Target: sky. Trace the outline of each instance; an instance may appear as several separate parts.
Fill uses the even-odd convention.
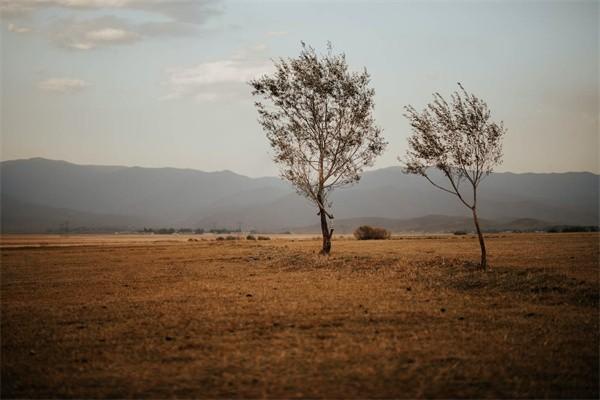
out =
[[[410,127],[401,113],[408,103],[421,110],[436,91],[448,97],[457,87],[457,81],[488,103],[495,121],[503,121],[508,131],[504,143],[504,161],[497,171],[534,172],[598,171],[599,68],[599,1],[468,1],[317,1],[139,0],[0,0],[1,87],[0,106],[1,160],[41,157],[85,164],[191,168],[208,171],[231,170],[249,176],[277,175],[267,140],[258,123],[247,80],[272,71],[274,58],[298,56],[302,40],[323,53],[329,40],[336,51],[345,53],[352,70],[368,69],[375,94],[375,117],[389,145],[371,169],[399,165],[397,158],[405,154]]]

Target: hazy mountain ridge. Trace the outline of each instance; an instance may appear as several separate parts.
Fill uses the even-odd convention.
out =
[[[1,221],[2,225],[2,232],[22,233],[56,231],[61,231],[64,223],[68,221],[70,230],[75,230],[83,228],[91,230],[98,229],[103,231],[110,230],[128,230],[137,228],[142,224],[142,220],[136,217],[120,215],[102,214],[83,212],[68,209],[51,207],[23,202],[3,194],[0,198],[2,209]]]
[[[272,231],[305,230],[316,222],[316,212],[307,200],[296,194],[290,185],[275,177],[251,178],[230,171],[208,172],[187,169],[108,166],[83,166],[66,162],[35,158],[27,160],[14,160],[0,163],[2,203],[2,229],[6,232],[28,226],[35,232],[55,228],[56,215],[71,212],[71,218],[88,222],[94,227],[103,226],[102,219],[90,216],[104,215],[108,221],[121,220],[123,227],[164,226],[202,228],[226,227]],[[598,225],[598,196],[599,176],[591,173],[534,174],[495,173],[491,175],[482,183],[479,199],[481,217],[492,224],[526,218],[544,223]],[[433,187],[421,177],[403,174],[398,166],[365,172],[359,184],[335,192],[332,197],[335,223],[344,220],[356,220],[367,217],[395,220],[395,230],[411,230],[420,223],[422,230],[441,230],[448,224],[442,217],[449,216],[457,221],[470,218],[470,213],[456,198]],[[425,216],[438,216],[437,223],[418,219]],[[37,223],[27,215],[26,207],[32,207],[31,215],[37,216]],[[43,208],[51,215],[44,216]]]

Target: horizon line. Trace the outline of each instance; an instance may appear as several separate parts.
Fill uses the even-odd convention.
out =
[[[282,178],[278,175],[268,175],[254,176],[248,175],[228,169],[216,170],[206,170],[188,167],[158,166],[124,165],[108,164],[82,163],[58,159],[37,156],[35,157],[29,157],[3,160],[0,156],[0,163],[24,161],[41,160],[55,162],[60,162],[72,165],[87,167],[105,167],[128,168],[157,169],[171,169],[185,171],[192,171],[212,174],[217,173],[231,173],[253,179],[270,178]],[[518,175],[535,174],[539,175],[546,174],[575,174],[588,173],[600,177],[600,170],[597,172],[587,170],[583,171],[578,171],[571,170],[559,172],[555,171],[533,172],[493,171],[492,174],[509,174]],[[397,168],[401,168],[400,164],[383,167],[363,170],[366,172],[371,172],[388,169]]]

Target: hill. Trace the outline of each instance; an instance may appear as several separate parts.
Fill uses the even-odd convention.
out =
[[[6,195],[2,194],[1,198],[2,210],[2,231],[15,233],[46,232],[50,231],[59,232],[68,229],[75,231],[111,232],[135,229],[142,224],[141,220],[134,217],[118,215],[90,213],[61,208],[48,207],[19,201]],[[68,221],[69,229],[63,226]]]
[[[85,223],[90,228],[141,227],[238,228],[271,232],[305,230],[316,223],[315,209],[285,182],[275,177],[251,178],[229,171],[207,172],[187,169],[76,165],[68,162],[35,158],[0,162],[3,231],[44,231],[57,228],[57,221],[72,219],[71,226]],[[598,225],[599,176],[591,173],[532,174],[494,173],[483,182],[479,196],[481,218],[495,225],[518,220],[530,227],[531,220],[561,224]],[[332,197],[336,226],[343,220],[351,221],[365,217],[392,220],[387,224],[397,230],[441,231],[470,221],[470,213],[452,196],[436,189],[420,177],[403,174],[398,166],[365,172],[359,184],[337,191]]]

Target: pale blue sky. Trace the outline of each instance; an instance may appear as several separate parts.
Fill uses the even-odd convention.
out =
[[[1,108],[2,160],[41,156],[80,163],[178,167],[211,170],[229,169],[250,176],[275,175],[278,169],[270,159],[268,144],[258,124],[246,80],[269,70],[272,58],[298,55],[301,39],[322,51],[329,39],[337,51],[344,51],[353,69],[368,68],[376,94],[376,117],[390,146],[374,167],[398,165],[396,157],[405,153],[409,127],[401,112],[406,103],[421,109],[436,90],[448,96],[458,82],[487,101],[495,118],[503,121],[508,129],[502,171],[527,172],[598,171],[599,2],[539,2],[271,1],[184,0],[175,4],[168,0],[6,0],[0,2],[2,75]]]

